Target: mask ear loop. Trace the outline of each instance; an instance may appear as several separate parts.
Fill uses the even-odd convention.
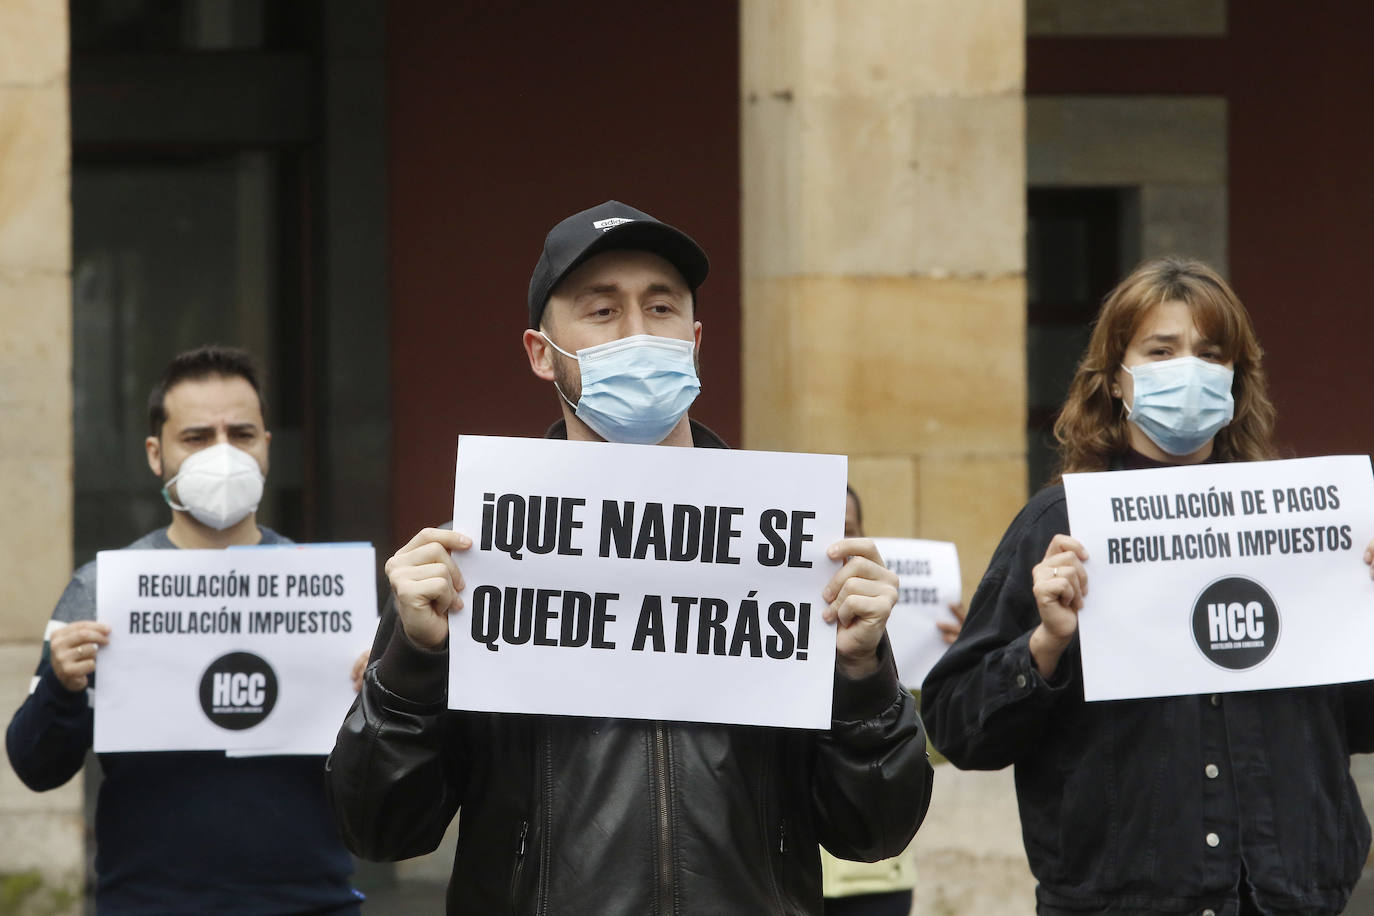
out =
[[[565,403],[576,413],[577,406],[573,404],[563,391],[555,379],[554,384],[556,390]]]
[[[1131,405],[1127,404],[1124,397],[1124,393],[1114,382],[1113,387],[1115,391],[1112,396],[1120,399],[1122,406],[1122,418],[1128,420],[1132,412]],[[1130,368],[1122,364],[1120,368],[1134,379],[1134,374]]]
[[[160,491],[162,496],[169,507],[178,511],[189,511],[188,507],[181,505],[174,501],[170,495],[170,488],[179,478],[182,475],[179,473],[166,483]]]
[[[580,361],[576,355],[568,352],[560,347],[551,340],[552,339],[540,328],[539,333],[552,348],[561,354],[571,359],[578,360],[580,367]],[[563,400],[575,413],[577,409],[577,405],[573,404],[563,391],[555,378],[554,383],[555,389]]]

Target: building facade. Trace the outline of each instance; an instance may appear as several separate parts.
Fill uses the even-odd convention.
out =
[[[0,618],[0,692],[11,709],[26,691],[46,619],[73,566],[154,526],[166,514],[142,460],[143,398],[171,353],[210,340],[249,346],[267,363],[275,467],[264,520],[297,539],[374,541],[383,557],[421,526],[447,519],[456,434],[538,435],[559,413],[546,388],[528,375],[519,347],[525,287],[545,229],[562,216],[614,196],[686,229],[712,254],[712,275],[701,291],[703,395],[692,413],[744,448],[845,452],[873,533],[955,540],[968,595],[1012,514],[1053,471],[1046,434],[1100,296],[1141,257],[1171,252],[1200,255],[1232,279],[1265,341],[1283,441],[1294,455],[1371,452],[1373,367],[1362,350],[1374,327],[1362,256],[1374,241],[1374,130],[1367,122],[1374,65],[1362,45],[1374,27],[1374,7],[1332,0],[1297,5],[1285,0],[717,0],[688,4],[346,0],[304,3],[28,0],[0,5],[0,457],[6,515]],[[921,844],[921,912],[1022,912],[1029,890],[1009,775],[941,772]],[[86,866],[84,786],[32,794],[0,770],[0,882],[58,910],[79,898]],[[401,865],[401,878],[443,881],[446,859]]]

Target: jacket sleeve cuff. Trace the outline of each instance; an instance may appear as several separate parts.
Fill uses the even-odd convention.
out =
[[[377,680],[387,691],[413,703],[424,705],[443,703],[446,699],[449,652],[446,644],[439,650],[428,650],[415,645],[406,634],[404,628],[398,619],[387,645],[377,664],[376,673]]]
[[[56,676],[54,669],[45,664],[44,669],[39,676],[39,683],[34,693],[41,692],[45,701],[53,707],[72,714],[83,712],[89,704],[88,691],[84,688],[74,692],[67,689]]]
[[[890,708],[902,689],[898,679],[888,637],[885,632],[876,653],[879,668],[871,674],[856,678],[846,675],[840,667],[836,665],[832,705],[832,722],[853,722],[877,717]]]
[[[1036,693],[1055,693],[1064,689],[1074,680],[1068,650],[1062,656],[1054,674],[1048,680],[1040,674],[1030,650],[1032,630],[1025,633],[1012,643],[1005,657],[1008,661],[1004,668],[1004,679],[1003,690],[1013,700],[1019,700]]]

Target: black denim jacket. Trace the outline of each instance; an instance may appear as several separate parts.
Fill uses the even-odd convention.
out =
[[[1374,750],[1374,682],[1324,687],[1124,701],[1084,703],[1078,643],[1073,642],[1049,683],[1038,674],[1029,651],[1029,637],[1040,621],[1030,588],[1032,567],[1041,560],[1053,535],[1069,532],[1063,489],[1057,486],[1041,491],[1023,509],[1004,536],[972,600],[962,635],[927,677],[922,690],[923,716],[935,746],[961,769],[997,769],[1013,763],[1024,841],[1042,913],[1236,913],[1238,885],[1244,874],[1256,902],[1266,913],[1336,913],[1343,908],[1367,858],[1371,832],[1349,772],[1349,754]]]

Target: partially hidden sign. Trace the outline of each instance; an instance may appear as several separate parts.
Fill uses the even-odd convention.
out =
[[[466,436],[458,441],[453,527],[473,538],[473,548],[454,555],[464,578],[463,609],[450,619],[449,707],[467,710],[829,728],[834,674],[835,629],[821,621],[823,588],[841,565],[825,556],[827,547],[842,537],[847,459],[839,456]]]
[[[98,752],[223,750],[233,754],[326,754],[332,749],[337,729],[354,696],[350,676],[352,663],[370,642],[377,621],[374,553],[371,545],[272,545],[221,550],[121,550],[100,552],[97,557],[97,618],[112,625],[109,644],[99,650],[95,683],[94,749]]]
[[[1368,456],[1341,456],[1064,475],[1071,532],[1087,549],[1088,594],[1078,620],[1086,700],[1103,700],[1308,686],[1374,679],[1374,582],[1361,558],[1374,533],[1374,477]]]
[[[919,689],[926,675],[948,648],[938,623],[957,625],[959,621],[950,608],[961,601],[960,569],[956,545],[950,542],[905,538],[873,538],[885,563],[899,578],[898,600],[889,619],[887,628],[899,677],[908,688]]]

